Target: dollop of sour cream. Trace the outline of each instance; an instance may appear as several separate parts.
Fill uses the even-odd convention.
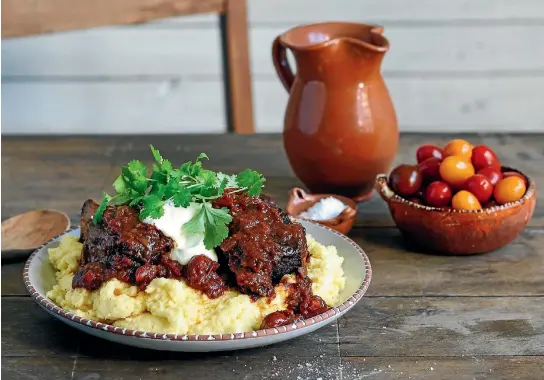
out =
[[[184,231],[182,226],[192,218],[198,211],[198,207],[192,203],[188,208],[176,207],[173,203],[169,201],[163,207],[164,212],[163,216],[157,219],[146,218],[144,222],[153,225],[167,236],[173,239],[175,246],[171,253],[171,259],[176,261],[185,266],[193,256],[200,255],[204,255],[217,262],[218,260],[216,252],[212,249],[206,249],[204,243],[204,234],[189,234]]]

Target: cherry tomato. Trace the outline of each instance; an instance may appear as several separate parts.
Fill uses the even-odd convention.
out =
[[[465,190],[461,190],[454,195],[452,199],[452,208],[458,210],[477,210],[482,208],[477,198],[470,192]]]
[[[514,176],[521,178],[524,182],[527,187],[528,183],[528,182],[525,176],[524,176],[520,173],[511,171],[507,171],[502,173],[503,178]]]
[[[478,171],[477,174],[481,174],[487,177],[490,181],[493,186],[497,184],[499,180],[503,178],[503,175],[500,170],[494,167],[487,167]]]
[[[465,189],[474,195],[482,205],[489,201],[493,193],[493,186],[490,180],[485,176],[481,174],[476,174],[471,177],[466,181],[465,185]]]
[[[416,157],[418,164],[430,158],[436,158],[440,160],[442,160],[443,156],[443,152],[442,148],[436,145],[432,145],[428,144],[427,145],[423,145],[418,148],[416,152]]]
[[[470,160],[472,153],[472,145],[468,142],[464,140],[460,139],[452,140],[445,145],[443,152],[443,157],[455,156],[459,156],[463,157],[468,160]]]
[[[441,163],[441,160],[435,157],[431,157],[422,162],[418,165],[421,173],[423,177],[423,181],[427,183],[435,181],[440,180],[439,168]]]
[[[393,190],[398,194],[405,197],[410,197],[417,193],[421,186],[422,182],[422,177],[421,173],[416,165],[401,164],[394,169],[393,170],[390,175],[390,184]]]
[[[462,157],[458,156],[449,156],[444,159],[441,164],[439,170],[440,175],[443,181],[444,181],[454,188],[458,189],[462,188],[465,183],[467,179],[474,175],[474,169],[471,163]]]
[[[472,149],[472,153],[471,160],[474,167],[476,171],[488,167],[495,167],[499,169],[502,167],[499,160],[495,153],[485,145],[478,145]]]
[[[435,207],[442,207],[447,206],[450,202],[452,198],[452,192],[451,188],[447,183],[440,181],[435,181],[430,184],[427,188],[425,194],[425,201],[427,205]]]
[[[516,201],[520,199],[525,193],[526,187],[525,183],[523,179],[517,176],[509,176],[511,177],[504,178],[499,181],[495,187],[494,192],[494,198],[498,204],[503,204]]]

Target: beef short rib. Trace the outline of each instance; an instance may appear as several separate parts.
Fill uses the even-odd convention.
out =
[[[81,219],[81,233],[80,240],[83,244],[82,261],[81,265],[73,280],[73,288],[81,287],[93,290],[98,288],[103,282],[115,277],[128,283],[141,285],[149,283],[150,279],[143,276],[136,276],[136,272],[140,267],[145,265],[149,266],[149,270],[140,270],[139,272],[151,273],[158,277],[170,277],[171,272],[181,273],[181,265],[176,262],[164,264],[165,260],[169,260],[168,255],[174,246],[173,240],[165,235],[153,225],[140,222],[138,216],[138,210],[128,206],[108,206],[104,212],[102,224],[94,224],[93,217],[98,205],[92,200],[88,200],[83,204]],[[158,268],[154,265],[165,266]],[[169,266],[175,269],[170,271]]]
[[[225,192],[222,197],[214,201],[214,207],[224,207],[228,208],[233,219],[229,226],[229,236],[222,243],[219,250],[220,258],[227,263],[230,270],[233,274],[237,285],[240,291],[255,296],[273,296],[274,288],[284,275],[294,273],[305,275],[309,255],[304,228],[301,224],[293,222],[284,212],[266,197],[250,197],[241,192]]]

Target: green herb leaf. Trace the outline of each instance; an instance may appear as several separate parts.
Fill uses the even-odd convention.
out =
[[[113,198],[111,200],[115,200],[115,204],[118,205],[126,204],[132,200],[136,197],[138,197],[138,193],[131,189],[128,189],[124,192],[119,194]]]
[[[205,227],[204,244],[207,249],[211,249],[221,244],[228,236],[228,224],[232,221],[232,217],[228,212],[227,208],[216,209],[212,207],[211,203],[208,202],[204,204],[205,216],[206,216]]]
[[[226,181],[225,186],[225,188],[235,188],[239,187],[237,180],[236,175],[227,175],[221,172],[217,172],[217,178],[218,180],[222,185],[223,181]]]
[[[265,181],[265,178],[259,173],[251,169],[247,169],[240,173],[236,176],[239,186],[247,189],[248,195],[252,197],[259,196]]]
[[[110,195],[104,192],[102,200],[93,217],[93,220],[95,224],[101,224],[103,220],[103,214],[109,202],[112,198]]]
[[[139,216],[141,221],[147,218],[156,219],[160,218],[164,213],[163,206],[165,202],[155,195],[148,195],[142,199],[143,207]]]
[[[205,211],[202,203],[197,206],[198,210],[191,219],[182,226],[185,231],[191,234],[204,233],[205,229],[205,214],[204,216]]]
[[[156,149],[155,149],[153,145],[150,145],[150,148],[153,156],[156,161],[160,164],[162,164],[163,160],[162,156],[161,156],[159,151]]]
[[[175,206],[180,207],[188,207],[192,199],[192,194],[188,190],[184,188],[180,188],[172,197]]]
[[[113,186],[113,187],[117,193],[122,193],[126,191],[127,190],[127,186],[125,182],[124,177],[121,175],[114,181]]]
[[[128,163],[128,167],[130,171],[134,174],[138,176],[144,176],[144,178],[147,174],[147,170],[148,170],[146,165],[140,161],[136,160],[132,160]]]
[[[227,208],[216,209],[212,207],[211,203],[207,202],[200,205],[199,211],[195,214],[191,220],[183,225],[183,229],[188,233],[195,234],[204,233],[204,244],[207,249],[212,249],[220,244],[228,235],[228,224],[233,220]]]

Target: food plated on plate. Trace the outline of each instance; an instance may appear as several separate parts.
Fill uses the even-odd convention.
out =
[[[233,176],[204,169],[202,163],[208,157],[202,153],[194,162],[187,162],[177,169],[151,146],[155,162],[150,173],[145,165],[138,161],[130,161],[113,184],[116,193],[112,196],[105,194],[100,204],[89,199],[82,207],[80,236],[64,235],[58,246],[48,249],[48,258],[55,271],[57,283],[46,294],[59,307],[80,317],[128,329],[162,333],[187,334],[223,334],[279,327],[319,315],[338,305],[346,280],[342,266],[343,259],[332,245],[326,246],[313,239],[301,224],[289,217],[269,198],[261,194],[265,181],[263,175],[248,169]]]
[[[502,165],[496,153],[485,145],[474,146],[465,140],[457,139],[450,141],[444,148],[434,145],[423,145],[416,151],[417,165],[402,164],[393,169],[389,176],[381,175],[377,177],[376,186],[381,196],[388,204],[392,217],[401,231],[414,242],[429,251],[448,254],[460,255],[490,252],[511,242],[525,227],[533,215],[536,202],[536,185],[530,178],[516,169]]]

